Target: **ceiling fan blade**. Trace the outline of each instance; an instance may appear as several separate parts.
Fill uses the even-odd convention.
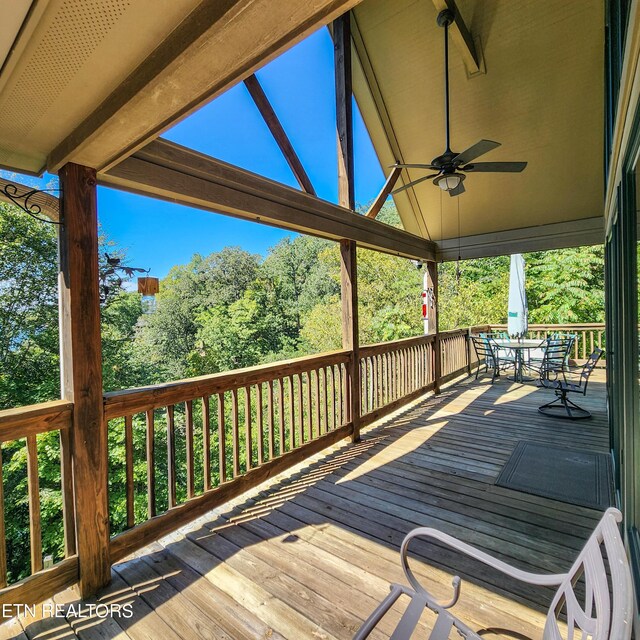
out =
[[[397,167],[406,168],[421,168],[437,170],[439,168],[435,166],[428,164],[412,164],[398,163],[393,165],[392,164],[389,168]]]
[[[527,162],[481,162],[479,163],[473,163],[461,169],[464,171],[473,172],[520,172],[524,170],[527,165]]]
[[[428,175],[413,181],[391,192],[391,195],[394,195],[403,191],[417,184],[432,178],[436,177],[440,174],[431,174],[433,175]]]
[[[464,186],[464,183],[461,181],[458,186],[454,189],[448,192],[451,197],[454,197],[459,195],[465,192],[466,190]]]
[[[502,145],[500,143],[483,139],[470,147],[453,158],[452,162],[458,165],[466,164],[478,157]]]

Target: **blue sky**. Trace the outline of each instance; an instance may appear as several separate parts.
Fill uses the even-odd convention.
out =
[[[186,263],[194,253],[207,254],[228,245],[238,245],[253,253],[263,254],[289,232],[258,224],[101,187],[98,194],[100,223],[111,239],[126,250],[130,265],[151,270],[153,276],[164,277],[173,265]],[[337,171],[335,125],[335,101],[333,71],[333,47],[328,30],[324,27],[256,73],[320,197],[335,202],[337,198]],[[297,187],[296,181],[244,86],[240,84],[165,133],[166,138],[288,185]],[[358,203],[368,203],[377,193],[385,180],[359,113],[354,108],[356,199]],[[15,178],[32,185],[29,179]]]

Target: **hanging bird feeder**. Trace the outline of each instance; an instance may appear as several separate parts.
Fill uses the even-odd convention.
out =
[[[159,279],[155,277],[140,277],[137,279],[138,285],[138,293],[142,294],[142,310],[144,314],[150,314],[155,312],[157,304],[155,296],[159,291]]]

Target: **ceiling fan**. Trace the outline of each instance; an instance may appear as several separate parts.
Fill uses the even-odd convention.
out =
[[[461,153],[453,152],[450,147],[449,85],[448,52],[448,28],[454,19],[454,14],[449,8],[438,13],[437,24],[444,28],[445,101],[446,149],[443,154],[433,159],[430,164],[412,164],[396,163],[395,167],[433,170],[437,172],[413,181],[397,189],[391,193],[396,194],[424,181],[433,179],[433,183],[437,185],[451,196],[457,196],[465,191],[463,182],[466,177],[465,173],[496,172],[521,172],[527,166],[527,162],[472,162],[477,158],[500,146],[500,143],[482,139]]]

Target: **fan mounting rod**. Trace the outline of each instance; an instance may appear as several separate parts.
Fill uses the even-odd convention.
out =
[[[445,83],[445,120],[446,142],[446,148],[445,155],[451,153],[450,142],[450,131],[449,96],[449,68],[448,61],[449,57],[448,48],[448,33],[449,25],[454,21],[454,15],[451,10],[445,9],[438,14],[437,19],[438,26],[443,27],[445,32],[444,39]]]

